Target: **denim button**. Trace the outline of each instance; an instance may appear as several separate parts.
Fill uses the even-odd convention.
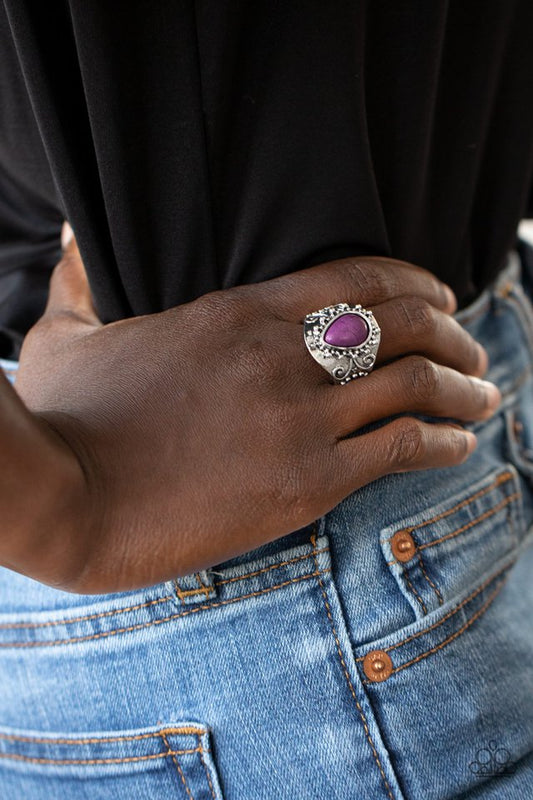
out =
[[[379,682],[387,680],[393,672],[393,665],[390,657],[384,650],[374,650],[365,655],[363,662],[363,669],[368,679],[374,682]]]
[[[412,536],[407,530],[400,530],[395,533],[391,540],[391,549],[394,556],[397,561],[404,563],[410,560],[416,552],[416,545]]]

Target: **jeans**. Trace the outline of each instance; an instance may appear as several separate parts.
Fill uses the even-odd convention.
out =
[[[4,569],[0,570],[0,796],[16,800],[178,800],[379,800],[469,798],[527,798],[533,796],[533,311],[532,299],[533,262],[513,251],[498,279],[469,306],[454,315],[487,349],[491,360],[487,377],[499,385],[504,400],[492,419],[467,425],[478,434],[478,448],[463,465],[388,475],[355,492],[315,524],[216,567],[139,591],[101,596],[80,596],[61,592]]]

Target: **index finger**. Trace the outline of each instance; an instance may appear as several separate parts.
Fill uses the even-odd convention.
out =
[[[353,305],[360,303],[364,307],[372,306],[401,295],[416,295],[425,299],[435,307],[451,314],[457,309],[457,302],[451,289],[427,269],[399,260],[373,256],[339,259],[285,275],[265,282],[266,301],[275,313],[288,321],[301,322],[306,314],[343,301]]]

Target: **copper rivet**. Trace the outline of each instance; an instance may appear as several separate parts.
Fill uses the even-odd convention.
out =
[[[523,424],[520,420],[515,420],[513,425],[515,434],[518,435],[523,431]]]
[[[412,536],[408,531],[402,530],[404,531],[397,531],[391,539],[391,548],[394,558],[403,563],[409,561],[414,555],[416,551],[416,545]]]
[[[364,658],[363,663],[363,669],[368,679],[373,682],[381,682],[387,680],[393,672],[393,666],[392,661],[387,652],[380,650],[370,651]]]

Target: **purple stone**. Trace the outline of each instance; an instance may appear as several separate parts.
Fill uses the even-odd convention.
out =
[[[349,348],[356,347],[363,343],[367,338],[369,333],[369,326],[363,317],[355,314],[343,314],[330,324],[325,334],[324,339],[326,343],[335,347],[342,347]]]

